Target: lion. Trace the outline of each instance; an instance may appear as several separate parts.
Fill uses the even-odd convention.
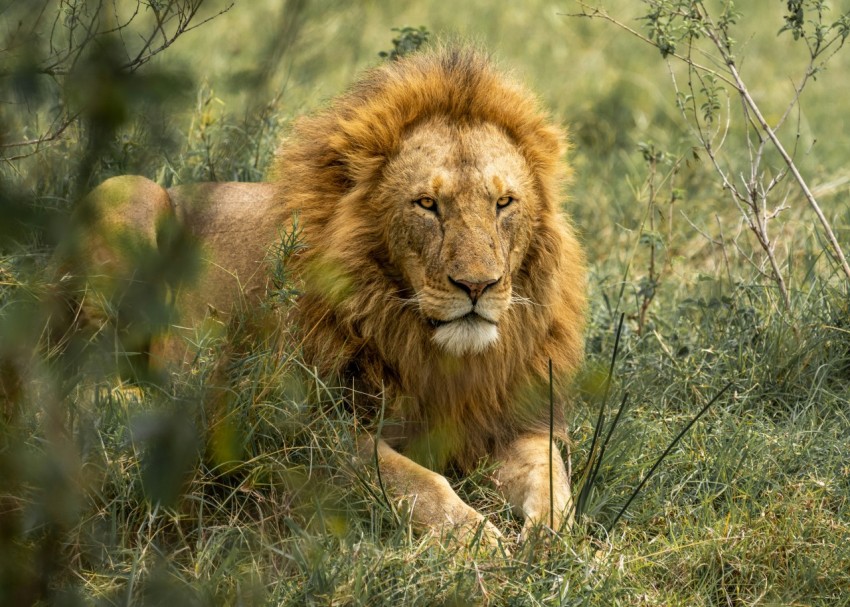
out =
[[[445,46],[374,67],[326,108],[298,120],[278,151],[269,184],[212,183],[164,188],[143,177],[110,178],[91,193],[84,206],[96,210],[85,256],[89,275],[131,274],[119,252],[123,243],[140,238],[154,247],[162,221],[176,220],[200,242],[204,264],[195,286],[178,290],[179,321],[150,344],[152,361],[185,360],[187,347],[178,328],[262,299],[270,284],[268,252],[295,219],[300,227],[302,245],[287,269],[300,280],[301,292],[288,320],[298,329],[306,360],[327,377],[337,377],[373,398],[367,407],[358,402],[356,413],[371,421],[372,434],[357,443],[362,462],[376,464],[389,496],[407,503],[412,524],[419,529],[467,540],[478,534],[497,541],[502,534],[486,517],[461,500],[443,474],[448,465],[463,473],[485,460],[493,464],[492,480],[524,522],[523,533],[540,524],[561,530],[573,521],[570,482],[560,451],[551,449],[550,431],[567,436],[561,414],[549,428],[550,366],[558,380],[569,380],[582,362],[585,311],[585,259],[573,227],[558,207],[566,177],[564,131],[550,121],[535,97],[478,50]],[[383,424],[375,423],[379,406]]]

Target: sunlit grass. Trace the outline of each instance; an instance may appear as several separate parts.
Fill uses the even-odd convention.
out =
[[[437,34],[473,37],[530,83],[572,134],[574,175],[566,207],[574,216],[592,263],[587,363],[572,395],[570,452],[575,481],[589,455],[618,318],[626,316],[608,407],[630,395],[574,532],[554,539],[541,535],[519,543],[520,522],[488,483],[488,464],[453,485],[506,534],[511,555],[442,550],[434,538],[418,536],[383,494],[373,468],[353,460],[354,442],[363,428],[339,398],[345,388],[329,385],[303,364],[291,343],[248,329],[267,326],[269,319],[239,318],[225,341],[221,323],[200,327],[192,339],[199,355],[191,369],[130,388],[109,376],[111,335],[67,337],[65,355],[43,358],[34,345],[64,308],[46,270],[49,228],[0,260],[0,603],[63,602],[70,604],[502,605],[850,605],[850,295],[827,261],[806,212],[792,209],[783,217],[780,246],[790,252],[793,309],[784,311],[777,293],[734,249],[738,220],[703,161],[688,155],[692,143],[676,114],[666,67],[656,53],[603,24],[561,16],[575,8],[538,2],[502,6],[478,0],[466,3],[311,3],[300,15],[291,38],[275,37],[288,23],[277,1],[241,5],[182,39],[152,67],[183,66],[192,76],[191,95],[171,101],[166,140],[151,139],[142,124],[129,129],[93,172],[95,180],[126,171],[140,172],[166,185],[209,179],[258,180],[265,176],[279,138],[297,116],[325,102],[390,47],[391,27],[424,24]],[[840,55],[804,100],[799,161],[825,193],[823,199],[841,239],[848,239],[847,148],[843,136],[850,82],[838,77],[850,60]],[[774,39],[782,2],[754,8],[740,35],[757,96],[775,113],[772,100],[787,99],[796,58],[794,46]],[[78,192],[79,142],[73,137],[26,164],[3,168],[1,178],[38,203],[39,212],[62,218]],[[661,163],[654,213],[672,225],[656,260],[668,264],[642,324],[638,322],[650,253],[640,240],[646,226],[649,170],[637,144],[649,141],[683,160],[675,181],[664,181],[673,165]],[[733,387],[699,420],[660,466],[616,526],[610,526],[635,488],[677,433],[730,381]],[[279,320],[293,295],[280,268],[281,290],[260,313]],[[278,49],[282,60],[258,71]],[[613,8],[634,11],[636,3],[616,2]],[[675,187],[685,196],[665,207]]]

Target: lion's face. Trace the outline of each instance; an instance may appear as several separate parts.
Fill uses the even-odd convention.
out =
[[[451,125],[434,120],[414,128],[403,141],[398,154],[387,165],[380,194],[381,204],[388,217],[386,238],[392,261],[407,284],[410,299],[417,307],[424,321],[433,327],[432,340],[448,353],[458,356],[482,352],[499,340],[499,323],[512,302],[512,284],[530,242],[533,216],[538,203],[532,172],[517,148],[501,130],[491,124]]]

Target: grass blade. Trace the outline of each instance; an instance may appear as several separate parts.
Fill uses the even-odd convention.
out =
[[[605,411],[610,391],[616,359],[618,354],[624,319],[625,315],[621,313],[615,336],[615,341],[608,373],[606,379],[605,390],[592,440],[587,461],[580,475],[584,480],[575,505],[575,513],[577,519],[584,513],[584,507],[592,486],[591,474],[594,468],[596,447],[605,419]]]
[[[688,431],[728,389],[732,386],[733,382],[729,381],[700,411],[679,433],[661,455],[633,492],[625,504],[606,531],[610,533],[632,502],[655,472],[662,462]]]
[[[557,531],[554,527],[554,508],[553,463],[554,425],[554,401],[553,378],[553,371],[551,357],[548,362],[549,378],[549,491],[550,513],[550,529]]]

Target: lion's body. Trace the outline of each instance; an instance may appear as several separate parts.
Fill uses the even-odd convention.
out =
[[[550,359],[557,377],[569,377],[581,362],[584,315],[584,259],[569,224],[559,214],[560,187],[564,175],[562,134],[547,121],[531,95],[493,68],[479,53],[461,50],[446,50],[386,64],[372,71],[325,110],[299,121],[279,154],[271,185],[208,184],[165,190],[139,177],[104,185],[93,195],[105,216],[122,217],[105,228],[125,227],[147,233],[160,214],[175,214],[201,242],[208,262],[197,287],[182,297],[183,324],[199,320],[209,305],[223,311],[262,292],[267,282],[267,253],[297,215],[304,248],[290,263],[304,290],[294,311],[308,359],[324,373],[340,376],[386,402],[388,422],[378,446],[386,477],[397,495],[415,499],[414,520],[425,526],[472,525],[483,520],[453,493],[443,478],[418,466],[406,456],[437,466],[451,460],[467,468],[486,455],[502,463],[497,476],[507,497],[533,522],[546,522],[549,513],[548,406],[539,389],[547,384]],[[569,486],[559,457],[554,463],[556,523],[569,505]],[[144,216],[119,210],[147,204]],[[91,259],[101,259],[102,243],[93,242]]]
[[[549,358],[559,376],[576,368],[581,358],[584,315],[584,261],[572,232],[559,213],[560,187],[564,174],[561,133],[550,126],[529,94],[492,68],[482,56],[468,53],[422,56],[373,71],[329,110],[302,120],[279,157],[279,198],[299,213],[307,250],[298,263],[309,271],[310,263],[351,280],[350,293],[341,303],[318,291],[308,292],[301,312],[304,326],[317,327],[309,347],[322,368],[342,372],[353,362],[373,393],[386,389],[389,402],[399,403],[409,439],[416,423],[437,434],[441,443],[460,441],[454,448],[466,463],[472,463],[540,419],[522,419],[537,407],[522,402],[524,389],[546,378]],[[417,224],[410,234],[402,233],[404,220],[393,218],[400,196],[408,205],[417,192],[383,192],[397,181],[422,181],[416,170],[441,153],[447,133],[461,143],[438,176],[445,182],[453,178],[465,186],[471,183],[458,169],[477,163],[498,164],[510,152],[519,154],[527,167],[494,171],[504,180],[530,166],[535,183],[526,185],[527,213],[519,218],[531,232],[521,260],[509,270],[514,296],[529,302],[508,307],[498,325],[499,341],[478,354],[454,358],[432,341],[433,329],[418,306],[407,304],[414,293],[400,259],[403,238],[411,240],[425,229]],[[452,258],[439,261],[470,266],[489,253],[489,233],[475,239],[473,231],[443,226],[446,247],[453,236],[460,239]],[[493,149],[498,133],[479,136],[483,125],[494,127],[516,145],[514,150]],[[458,291],[446,282],[448,266],[425,268],[431,281]],[[415,139],[407,167],[397,167],[400,152],[405,152],[405,138]],[[469,205],[475,204],[460,187],[443,198]]]

